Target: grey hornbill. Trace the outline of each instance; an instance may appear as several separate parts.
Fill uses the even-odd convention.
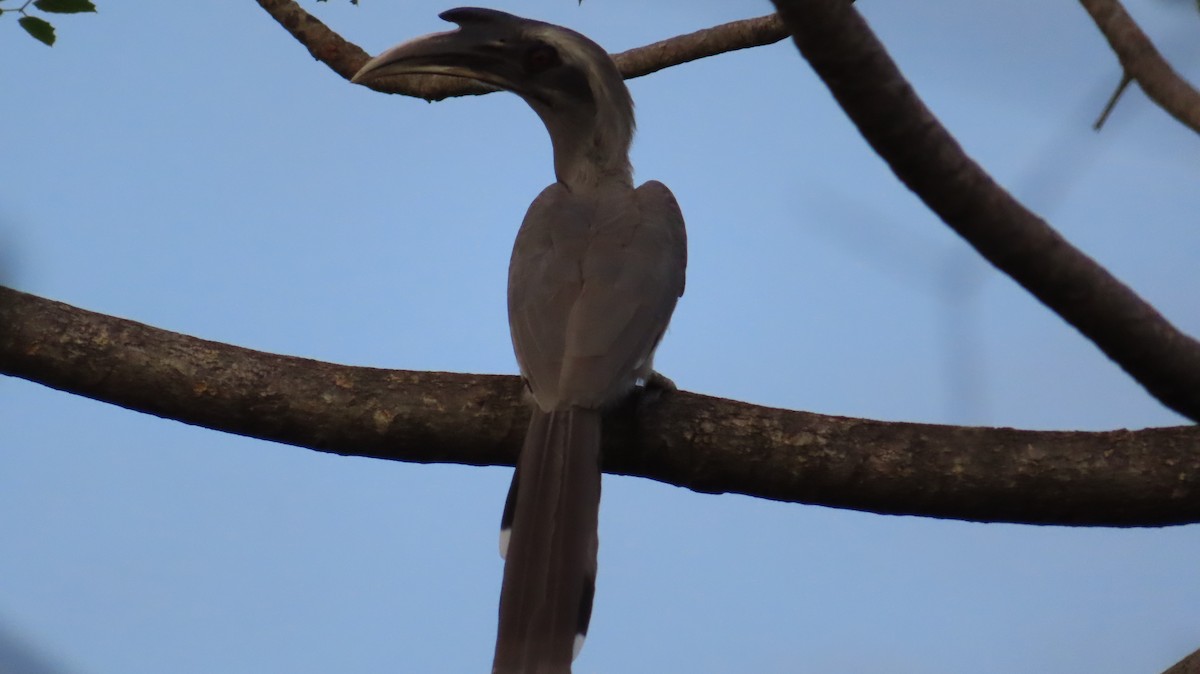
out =
[[[653,355],[685,284],[686,242],[683,218],[672,193],[654,180],[634,188],[628,154],[634,131],[633,101],[615,64],[603,48],[573,30],[488,9],[458,8],[439,15],[460,29],[417,38],[388,50],[368,62],[354,77],[355,83],[400,74],[441,74],[477,80],[518,94],[541,117],[551,137],[556,180],[533,201],[518,232],[510,263],[508,293],[509,322],[516,358],[534,405],[502,518],[500,548],[505,562],[493,672],[503,674],[568,674],[590,619],[596,569],[602,413],[651,379]]]

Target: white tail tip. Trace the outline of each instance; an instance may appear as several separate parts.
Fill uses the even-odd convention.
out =
[[[499,537],[499,554],[502,559],[506,559],[509,543],[511,536],[511,529],[501,529]]]

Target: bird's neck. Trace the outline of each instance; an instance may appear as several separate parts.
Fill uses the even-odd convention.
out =
[[[592,115],[587,118],[573,117],[565,118],[543,117],[553,142],[554,166],[557,180],[572,191],[588,191],[602,184],[619,182],[632,185],[632,170],[629,159],[629,153],[633,132],[631,114],[628,120],[623,117]]]
[[[576,143],[555,143],[554,152],[554,166],[557,180],[573,191],[585,191],[605,183],[616,181],[632,184],[632,170],[628,156],[628,144],[623,148],[615,148],[606,146],[601,139],[585,139]]]

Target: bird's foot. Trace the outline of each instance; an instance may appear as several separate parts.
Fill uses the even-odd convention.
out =
[[[664,395],[668,395],[678,390],[676,384],[669,378],[656,371],[652,371],[650,375],[644,382],[637,397],[638,407],[644,407],[658,402]]]
[[[661,392],[674,392],[678,390],[676,384],[669,378],[656,371],[652,371],[649,377],[645,383],[646,390],[657,390]]]

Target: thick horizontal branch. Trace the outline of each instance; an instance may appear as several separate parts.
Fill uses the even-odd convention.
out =
[[[857,11],[843,0],[774,0],[801,52],[872,147],[888,163],[896,175],[942,219],[982,255],[1081,332],[1166,406],[1200,422],[1200,343],[1177,329],[1144,300],[1012,197],[972,160],[918,97]]]
[[[776,14],[724,24],[692,33],[675,37],[613,55],[620,70],[627,79],[643,76],[672,66],[727,52],[775,43],[789,35]],[[346,40],[319,20],[309,14],[293,0],[256,0],[259,4],[317,59],[348,81],[370,58],[362,48]],[[417,75],[373,79],[369,86],[378,91],[422,98],[428,100],[440,100],[449,97],[490,93],[495,89],[472,81],[436,75]],[[397,35],[397,39],[410,36]]]
[[[605,450],[605,471],[645,477],[707,493],[737,493],[777,500],[887,513],[973,520],[1051,524],[1133,526],[1200,522],[1200,427],[1185,427],[1109,432],[1051,432],[884,422],[779,410],[679,391],[614,412]],[[55,388],[185,423],[334,453],[406,461],[511,466],[527,422],[517,377],[399,371],[347,366],[264,353],[189,337],[0,287],[0,371]]]
[[[1116,54],[1127,76],[1137,82],[1149,98],[1178,120],[1196,132],[1200,134],[1200,93],[1175,71],[1163,57],[1118,0],[1079,0],[1105,37]]]

